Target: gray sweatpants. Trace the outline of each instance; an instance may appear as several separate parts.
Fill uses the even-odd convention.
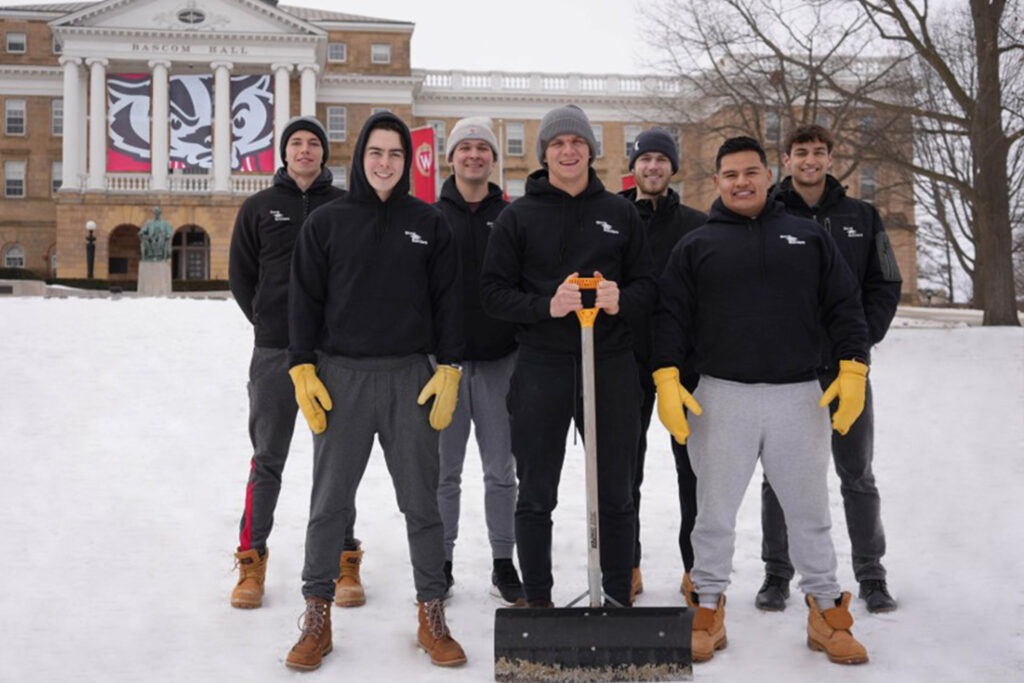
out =
[[[322,357],[318,365],[318,375],[332,397],[333,409],[327,413],[327,429],[314,437],[313,481],[303,575],[303,596],[332,600],[346,524],[354,514],[356,493],[368,462],[375,434],[379,439],[396,494],[399,510],[404,514],[417,597],[421,602],[443,597],[446,587],[444,572],[443,528],[437,505],[438,465],[438,432],[429,426],[428,417],[432,402],[420,407],[415,400],[433,373],[428,358],[419,355],[373,358]]]
[[[506,402],[510,379],[515,362],[515,352],[499,359],[483,361],[464,361],[458,401],[451,426],[440,433],[440,482],[438,490],[438,502],[445,531],[445,551],[447,560],[452,560],[459,529],[461,478],[471,423],[475,426],[475,435],[480,453],[483,473],[485,516],[492,556],[496,559],[512,558],[516,533],[514,519],[517,488],[514,459],[511,450],[510,420]]]
[[[765,475],[778,496],[787,524],[792,562],[801,576],[800,588],[823,604],[829,604],[841,595],[836,576],[837,562],[832,540],[827,484],[830,427],[828,411],[817,404],[823,394],[817,380],[788,384],[744,384],[702,375],[695,396],[704,411],[702,416],[689,415],[692,434],[688,443],[691,462],[697,479],[697,517],[692,539],[696,559],[691,576],[702,605],[716,601],[730,583],[735,542],[736,515],[760,456]]]

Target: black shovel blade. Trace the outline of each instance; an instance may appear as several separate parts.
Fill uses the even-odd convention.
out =
[[[679,681],[692,679],[691,641],[693,610],[683,607],[658,607],[608,608],[575,607],[571,608],[506,608],[495,610],[495,681],[516,683],[575,683],[583,681]]]

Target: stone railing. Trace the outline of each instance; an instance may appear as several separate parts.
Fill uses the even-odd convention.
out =
[[[212,179],[212,175],[200,174],[179,174],[175,173],[168,176],[168,185],[170,192],[176,193],[193,194],[205,194],[211,192]]]
[[[642,95],[656,92],[663,94],[678,93],[682,90],[678,80],[649,76],[636,76],[612,74],[588,74],[520,73],[512,72],[430,71],[425,70],[416,72],[422,79],[424,91],[519,92],[597,95]]]
[[[149,192],[151,177],[148,173],[108,173],[106,176],[105,187],[108,192],[127,193]]]
[[[271,174],[267,175],[249,174],[240,174],[231,176],[231,191],[236,194],[251,194],[271,186],[274,176]]]
[[[113,193],[144,193],[152,191],[152,179],[149,173],[108,173],[105,178],[105,191]],[[175,174],[168,175],[168,191],[177,194],[205,194],[212,192],[212,176],[207,174]],[[231,175],[231,188],[233,194],[251,194],[271,186],[273,179],[273,174],[257,174],[248,173]],[[79,182],[83,188],[88,177],[83,175]]]

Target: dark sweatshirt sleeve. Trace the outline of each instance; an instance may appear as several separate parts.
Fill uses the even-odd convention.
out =
[[[694,284],[694,275],[688,265],[686,249],[682,240],[672,249],[665,268],[658,281],[657,311],[655,317],[655,335],[651,368],[675,367],[682,372],[688,351],[692,346],[692,333],[696,311],[696,292]]]
[[[895,315],[900,298],[902,279],[894,253],[878,211],[872,206],[866,205],[871,215],[871,228],[872,241],[864,280],[861,284],[863,306],[869,331],[869,340],[872,345],[879,343],[884,338]]]
[[[324,307],[327,290],[328,245],[320,237],[315,215],[310,215],[300,229],[292,257],[289,291],[289,367],[316,362],[316,349],[324,322]]]
[[[849,360],[855,358],[867,359],[869,348],[868,331],[860,296],[860,289],[853,274],[832,238],[822,230],[819,234],[821,249],[821,277],[819,291],[823,327],[827,330],[830,339],[834,340],[834,349],[838,360]]]
[[[657,295],[657,285],[654,262],[642,221],[635,207],[630,203],[630,239],[627,246],[623,266],[623,282],[619,283],[620,291],[619,296],[620,314],[632,322],[651,314],[655,307]]]
[[[463,357],[465,345],[464,335],[462,278],[456,241],[452,229],[438,209],[436,219],[437,223],[435,248],[430,264],[430,292],[435,333],[437,343],[436,354],[437,362],[443,364],[460,363]]]
[[[229,250],[229,287],[236,302],[249,321],[253,323],[253,302],[259,277],[259,244],[258,221],[251,203],[247,201],[240,208],[236,218]]]
[[[523,324],[529,324],[549,319],[551,295],[539,295],[523,291],[520,286],[522,270],[521,252],[524,247],[512,207],[508,207],[499,215],[489,237],[480,279],[481,299],[485,312],[496,318]]]

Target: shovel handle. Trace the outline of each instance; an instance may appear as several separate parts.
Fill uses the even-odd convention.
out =
[[[576,311],[581,327],[593,327],[600,309],[595,308],[586,308]],[[582,290],[595,290],[603,277],[596,276],[594,277],[578,277],[570,278],[568,282],[575,284]]]

